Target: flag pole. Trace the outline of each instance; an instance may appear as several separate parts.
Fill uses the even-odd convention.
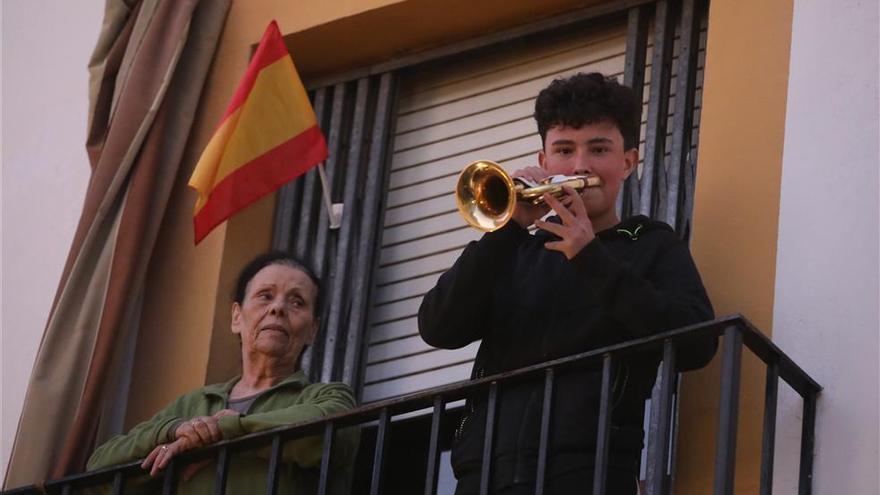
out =
[[[330,224],[330,229],[340,229],[344,203],[331,203],[330,189],[329,188],[323,161],[318,166],[319,175],[322,187],[325,206],[328,213]]]

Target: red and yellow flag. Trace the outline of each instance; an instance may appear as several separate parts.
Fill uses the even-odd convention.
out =
[[[194,215],[195,243],[200,242],[213,228],[253,202],[302,174],[325,159],[328,153],[324,137],[317,123],[315,115],[280,33],[276,22],[272,21],[267,28],[253,58],[218,127],[201,156],[189,181],[189,186],[199,192]]]

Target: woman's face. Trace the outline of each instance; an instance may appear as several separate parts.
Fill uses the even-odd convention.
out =
[[[259,353],[286,363],[295,364],[305,346],[312,343],[318,326],[315,314],[315,306],[317,289],[307,274],[294,267],[278,264],[272,264],[261,269],[248,283],[242,304],[233,303],[232,312],[232,331],[241,337],[243,353]]]

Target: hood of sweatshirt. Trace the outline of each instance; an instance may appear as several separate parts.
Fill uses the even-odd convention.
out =
[[[644,215],[637,215],[625,219],[614,226],[596,233],[596,236],[605,240],[619,238],[628,239],[632,241],[636,241],[647,232],[654,230],[665,230],[670,232],[674,232],[672,228],[666,223],[654,220]],[[542,229],[538,229],[535,234],[536,236],[549,238],[558,237],[553,234]],[[562,222],[559,216],[552,216],[546,220],[550,222],[561,224]]]

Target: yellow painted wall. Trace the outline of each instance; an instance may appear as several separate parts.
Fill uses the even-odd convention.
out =
[[[718,315],[741,312],[769,335],[772,323],[779,203],[793,0],[712,0],[710,7],[693,231],[691,248]],[[686,494],[712,493],[720,364],[718,357],[708,368],[684,377],[676,493]],[[743,360],[735,493],[758,493],[765,367],[745,350]]]
[[[212,327],[214,295],[217,290],[217,278],[223,246],[223,227],[200,243],[199,247],[193,247],[192,210],[195,197],[187,190],[184,178],[176,184],[166,218],[161,228],[153,260],[149,268],[146,281],[142,316],[129,395],[125,426],[129,428],[146,419],[181,394],[204,385],[205,370],[208,360],[209,331]],[[193,162],[184,162],[184,167],[189,169],[182,176],[191,172]],[[186,155],[188,161],[194,157],[189,151]]]

